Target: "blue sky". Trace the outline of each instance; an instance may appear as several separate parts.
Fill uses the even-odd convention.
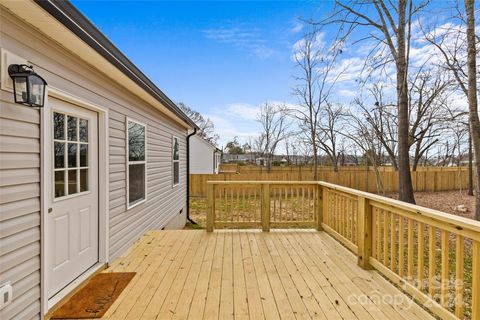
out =
[[[211,118],[214,122],[221,137],[220,147],[235,135],[245,138],[258,132],[258,125],[254,119],[258,105],[267,100],[276,101],[295,102],[292,92],[295,68],[292,59],[292,45],[302,37],[302,23],[300,18],[319,18],[331,9],[331,3],[327,1],[270,1],[266,2],[248,1],[205,2],[201,1],[83,1],[73,0],[74,5],[92,21],[95,25],[174,101],[181,101]]]

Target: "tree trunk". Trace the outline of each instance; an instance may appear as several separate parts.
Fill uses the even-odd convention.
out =
[[[399,6],[398,15],[399,19],[397,35],[397,57],[396,61],[397,67],[397,87],[398,121],[398,158],[399,180],[399,199],[406,202],[415,203],[410,170],[409,157],[409,121],[407,75],[408,71],[407,64],[405,37],[406,17],[406,0],[399,0]]]
[[[474,0],[465,0],[465,4],[467,19],[467,43],[468,53],[467,51],[468,59],[467,61],[468,65],[468,93],[469,115],[470,134],[472,142],[473,150],[475,174],[475,200],[476,204],[475,219],[480,221],[480,160],[479,162],[480,154],[480,120],[478,114],[477,87],[476,80],[476,49],[475,28],[474,5]]]
[[[473,196],[473,153],[472,146],[471,135],[469,131],[469,138],[468,143],[469,141],[468,158],[468,195]]]
[[[313,180],[316,181],[318,180],[318,167],[317,169],[318,164],[318,160],[317,151],[318,153],[316,142],[314,137],[312,141],[313,155]]]

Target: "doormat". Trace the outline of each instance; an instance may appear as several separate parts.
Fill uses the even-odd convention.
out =
[[[134,276],[135,272],[114,272],[110,273],[100,273],[91,278],[86,285],[71,297],[60,307],[54,312],[50,319],[73,319],[96,318],[101,318],[122,292]]]

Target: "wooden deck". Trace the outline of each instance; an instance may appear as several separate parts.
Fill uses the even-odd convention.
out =
[[[434,319],[429,314],[413,302],[374,271],[366,271],[356,266],[356,257],[325,233],[307,230],[279,230],[266,233],[249,230],[221,230],[210,233],[200,230],[149,231],[123,256],[117,259],[105,272],[133,271],[138,273],[107,313],[103,319],[229,319],[233,318],[252,319],[414,319]]]

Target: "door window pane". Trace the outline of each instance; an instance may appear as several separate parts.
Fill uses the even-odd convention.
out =
[[[65,166],[65,143],[55,142],[54,145],[54,168],[64,168]]]
[[[129,167],[129,204],[131,205],[138,201],[145,199],[145,164],[130,164]]]
[[[54,139],[63,140],[65,140],[65,127],[64,125],[65,117],[63,114],[57,113],[55,111],[53,119],[54,123]]]
[[[84,119],[80,119],[79,122],[79,133],[80,137],[79,137],[81,142],[88,142],[88,120]]]
[[[145,128],[143,125],[133,122],[128,121],[128,141],[129,157],[129,161],[145,161]]]
[[[69,195],[74,194],[78,192],[77,187],[77,170],[68,170],[68,193]]]
[[[80,144],[80,167],[84,167],[88,166],[88,145],[86,144]]]
[[[56,171],[55,174],[55,197],[60,197],[65,196],[65,171]]]
[[[71,141],[77,141],[77,119],[76,117],[68,116],[68,140]]]
[[[68,145],[68,166],[69,168],[73,168],[77,166],[77,144],[73,143],[74,144],[70,143]]]
[[[88,191],[88,169],[80,169],[80,192],[83,192]]]

